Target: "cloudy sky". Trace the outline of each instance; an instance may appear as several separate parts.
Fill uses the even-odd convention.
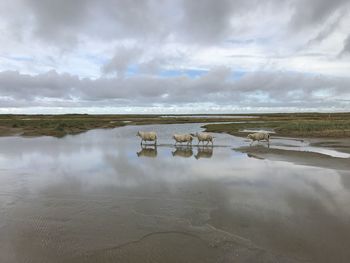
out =
[[[316,111],[350,111],[350,0],[197,0],[59,0],[12,0],[0,2],[0,113],[59,113],[74,112],[97,113],[204,113]]]

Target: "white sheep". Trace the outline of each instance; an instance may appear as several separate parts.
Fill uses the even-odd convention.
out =
[[[259,142],[264,140],[268,142],[269,144],[270,136],[268,133],[258,132],[257,133],[249,134],[247,137],[247,138],[252,140],[251,145],[254,141],[258,141]]]
[[[156,132],[146,132],[138,131],[137,136],[139,136],[141,139],[141,147],[144,140],[145,142],[149,141],[154,141],[154,145],[158,144],[157,143],[157,136]]]
[[[192,146],[192,142],[193,138],[190,134],[175,134],[174,133],[173,138],[175,141],[175,146],[178,142],[179,143],[187,142],[187,145],[191,144]]]
[[[211,142],[213,146],[213,140],[215,137],[208,133],[203,133],[205,132],[199,133],[198,132],[195,134],[190,134],[194,137],[197,137],[198,141],[198,145],[201,142],[203,142],[203,145],[206,140],[207,144],[205,145],[208,145],[210,141]]]

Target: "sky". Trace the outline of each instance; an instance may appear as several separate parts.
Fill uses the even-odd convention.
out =
[[[206,113],[297,112],[314,111],[329,112],[350,111],[350,0],[197,0],[59,0],[12,0],[0,2],[0,113],[173,113]]]

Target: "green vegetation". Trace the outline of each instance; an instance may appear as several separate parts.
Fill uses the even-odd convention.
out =
[[[237,135],[245,136],[246,134],[239,131],[244,129],[263,128],[267,128],[274,129],[278,135],[285,136],[324,137],[346,137],[350,135],[350,113],[323,114],[317,113],[299,113],[297,114],[244,114],[232,116],[232,114],[222,114],[220,119],[210,115],[198,115],[194,117],[190,115],[174,115],[170,116],[152,115],[97,115],[77,114],[55,115],[0,115],[0,136],[18,135],[27,136],[47,136],[62,137],[68,134],[76,134],[93,129],[102,128],[112,128],[129,125],[164,124],[187,123],[217,123],[205,125],[206,131],[215,132],[224,132]]]
[[[289,116],[285,115],[281,116],[272,115],[270,116],[262,116],[259,121],[253,120],[247,122],[241,123],[210,124],[204,126],[208,132],[223,132],[239,136],[246,136],[247,133],[242,131],[246,129],[271,129],[279,136],[306,137],[350,137],[350,114],[336,114],[330,115],[320,114],[315,116],[301,115],[297,116],[293,115]]]
[[[128,125],[161,124],[215,122],[219,119],[208,117],[203,117],[199,116],[195,118],[186,115],[180,116],[163,117],[159,115],[98,115],[76,114],[68,114],[64,115],[0,115],[0,136],[18,135],[27,136],[47,136],[62,137],[69,134],[73,135],[93,129],[100,128],[113,128]],[[223,117],[218,121],[234,121],[232,117]],[[243,114],[241,120],[245,120],[246,118]]]
[[[0,135],[17,135],[30,136],[40,136],[42,135],[58,137],[62,137],[68,134],[77,134],[91,129],[100,128],[112,128],[126,125],[123,121],[113,121],[109,118],[104,116],[98,117],[94,117],[87,115],[11,115],[0,115]]]

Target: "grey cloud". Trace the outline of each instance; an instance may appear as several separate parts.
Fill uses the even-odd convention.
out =
[[[119,47],[116,51],[113,57],[102,67],[102,71],[105,73],[114,73],[116,72],[119,76],[123,75],[125,71],[128,67],[131,64],[137,62],[142,54],[142,50],[139,48],[135,47],[129,48],[123,47]]]
[[[148,76],[140,76],[129,78],[101,78],[94,80],[87,78],[83,79],[67,74],[59,74],[53,71],[35,76],[24,75],[17,72],[0,72],[0,108],[9,107],[9,105],[21,107],[26,105],[37,106],[62,106],[66,107],[89,106],[152,106],[160,104],[166,107],[172,105],[182,105],[192,103],[199,105],[207,103],[224,106],[229,105],[240,107],[256,107],[261,106],[273,108],[278,107],[322,107],[335,105],[350,110],[350,78],[335,78],[323,76],[312,76],[300,73],[280,72],[264,72],[248,73],[239,79],[232,79],[229,68],[217,68],[198,78],[193,79],[185,76],[169,78],[160,78]]]
[[[171,67],[175,68],[177,64],[182,62],[184,58],[184,54],[171,55],[163,54],[159,55],[155,54],[156,55],[152,55],[148,58],[138,64],[140,72],[143,74],[155,74],[160,71],[166,69],[167,67]]]
[[[34,19],[34,32],[36,36],[52,44],[58,44],[66,42],[65,44],[76,44],[81,36],[97,37],[108,40],[113,39],[138,38],[144,38],[155,37],[162,34],[163,27],[161,21],[170,20],[166,16],[167,12],[165,12],[169,5],[167,1],[161,2],[153,0],[146,0],[142,1],[138,0],[133,1],[125,0],[103,0],[99,1],[85,0],[69,1],[71,0],[53,1],[27,0],[22,0],[22,4],[17,4],[22,11],[22,15],[27,16],[31,14]],[[28,9],[31,13],[27,13]]]
[[[54,71],[50,71],[36,76],[27,75],[14,71],[6,71],[0,73],[1,97],[11,97],[21,99],[26,99],[31,100],[37,98],[53,98],[68,99],[70,95],[74,93],[74,90],[79,79],[77,76],[73,76],[68,74],[59,74]]]
[[[252,29],[252,25],[257,26],[265,20],[269,20],[272,15],[282,8],[289,8],[293,14],[289,25],[296,30],[301,30],[325,23],[331,16],[345,10],[349,5],[348,0],[311,0],[307,1],[299,0],[270,0],[262,2],[255,0],[204,0],[199,2],[182,0],[175,1],[167,0],[162,1],[150,0],[103,0],[99,1],[87,0],[71,0],[51,1],[29,0],[14,0],[9,3],[2,4],[0,13],[13,23],[11,32],[24,32],[23,28],[33,32],[34,36],[51,44],[65,48],[70,45],[74,45],[91,38],[96,39],[111,40],[134,39],[143,41],[160,42],[170,39],[181,42],[186,41],[196,44],[212,44],[236,38]],[[337,25],[332,25],[325,28],[316,38],[321,38]],[[241,23],[231,24],[233,18],[239,19]],[[250,16],[253,12],[257,15],[255,22]],[[249,22],[254,23],[249,27],[244,26]],[[286,31],[281,27],[281,32]]]
[[[161,35],[164,34],[164,25],[168,26],[169,21],[171,20],[168,15],[170,10],[167,10],[172,6],[171,1],[167,0],[163,1],[149,0],[132,0],[134,1],[126,0],[104,0],[104,4],[97,3],[94,7],[100,14],[100,18],[103,17],[110,20],[111,24],[105,23],[106,27],[107,27],[105,33],[111,33],[119,37],[132,37],[137,36],[146,39],[151,38],[157,38],[157,35]],[[103,31],[103,27],[98,30]]]
[[[333,15],[342,8],[346,8],[350,5],[348,0],[331,0],[333,1],[325,0],[310,0],[306,1],[300,0],[295,0],[290,2],[294,8],[294,12],[292,17],[291,24],[294,28],[299,30],[305,27],[311,27],[320,24],[324,23],[327,19]]]
[[[116,73],[122,77],[129,66],[137,66],[140,74],[155,74],[163,69],[167,68],[169,66],[176,66],[176,62],[181,62],[184,58],[185,54],[181,52],[177,52],[171,55],[164,53],[160,50],[150,50],[138,45],[129,47],[123,46],[118,46],[115,51],[114,55],[101,67],[102,72],[107,74],[110,73]]]
[[[219,1],[205,0],[200,2],[194,1],[189,1],[183,0],[183,17],[182,24],[181,28],[183,28],[187,37],[193,41],[198,41],[212,42],[223,37],[227,32],[230,28],[230,17],[233,11],[233,3],[236,1],[224,0]]]
[[[88,6],[91,1],[87,0],[76,0],[72,1],[68,0],[52,1],[30,0],[23,0],[24,4],[24,8],[23,11],[31,10],[33,17],[35,26],[33,31],[35,35],[51,43],[57,42],[61,44],[66,44],[68,45],[75,44],[77,40],[76,36],[80,33],[81,28],[88,20]]]
[[[143,73],[150,74],[154,74],[161,70],[162,66],[163,67],[169,62],[164,58],[153,58],[141,64],[139,66],[141,72]]]
[[[345,13],[343,9],[342,11],[339,12],[339,13],[335,18],[334,20],[324,26],[322,30],[313,38],[310,41],[309,39],[309,44],[317,44],[317,43],[322,41],[325,39],[330,35],[338,28],[339,24],[343,18],[346,12]]]
[[[342,50],[339,55],[341,56],[348,55],[350,54],[350,33],[347,38],[344,41],[344,45]]]

